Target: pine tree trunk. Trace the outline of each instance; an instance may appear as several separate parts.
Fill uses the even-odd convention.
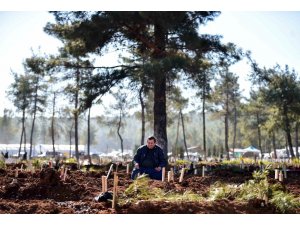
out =
[[[295,144],[296,152],[296,156],[299,160],[299,153],[298,149],[299,145],[298,138],[299,134],[298,136],[299,128],[299,122],[296,122],[295,131]]]
[[[27,150],[26,147],[27,149],[26,141],[27,143],[26,134],[26,126],[25,128],[26,124],[24,119],[24,143],[23,150],[24,148],[24,153],[28,151],[25,150]]]
[[[18,157],[20,157],[22,145],[23,139],[25,128],[25,109],[23,109],[22,118],[22,130],[21,134],[20,143],[18,155]]]
[[[124,150],[123,143],[123,139],[120,132],[122,121],[122,111],[120,110],[119,120],[118,124],[117,133],[119,137],[121,146],[122,159],[123,157]]]
[[[259,112],[256,112],[257,126],[258,138],[258,142],[259,148],[261,152],[261,156],[263,155],[261,143],[261,136],[260,121]]]
[[[287,141],[287,143],[289,150],[290,156],[293,158],[295,158],[295,156],[292,145],[291,131],[290,126],[290,122],[288,117],[287,106],[283,106],[284,119],[285,125],[285,129]]]
[[[275,159],[277,159],[276,144],[275,133],[273,130],[272,135],[272,140],[274,155]]]
[[[90,165],[92,164],[91,160],[90,151],[90,143],[91,145],[90,140],[90,116],[91,108],[92,107],[88,108],[88,122],[87,120],[88,124],[87,125],[88,130],[87,134],[88,132],[87,145],[87,150],[88,160]]]
[[[237,111],[235,103],[234,104],[234,115],[233,130],[233,144],[232,142],[233,156],[234,154],[236,143],[236,138],[237,122]]]
[[[78,125],[79,109],[78,104],[79,106],[79,71],[77,68],[76,75],[76,82],[75,99],[75,110],[74,114],[75,132],[75,151],[76,159],[79,166],[79,151],[78,146],[79,142],[78,137]]]
[[[153,109],[154,115],[154,134],[157,138],[158,145],[163,149],[165,158],[168,162],[168,149],[167,128],[167,124],[166,101],[166,75],[164,71],[159,74],[155,74],[154,79],[154,111]],[[162,60],[165,56],[165,48],[166,44],[165,39],[167,33],[161,25],[155,24],[154,29],[155,43],[156,47],[153,53],[153,58],[156,60]]]
[[[140,90],[139,91],[139,97],[141,108],[141,120],[142,124],[141,133],[141,145],[144,145],[145,135],[145,105],[143,97],[143,83],[142,86]]]
[[[33,138],[35,123],[36,117],[37,107],[37,103],[38,93],[37,95],[38,89],[38,85],[36,84],[35,90],[34,105],[33,114],[33,118],[31,130],[30,141],[29,159],[31,159],[32,154]],[[37,83],[39,82],[37,79]]]
[[[180,110],[180,114],[182,125],[183,137],[184,143],[185,151],[187,155],[188,161],[189,159],[189,155],[187,147],[186,140],[185,131],[184,120],[181,108]]]
[[[32,153],[33,139],[34,130],[36,117],[36,109],[33,114],[33,118],[31,131],[30,140],[30,146],[29,155],[29,159],[31,159]]]
[[[229,152],[228,137],[229,136],[228,133],[228,126],[229,128],[228,123],[228,116],[226,113],[225,118],[225,148],[227,155],[226,159],[228,160],[230,159]]]
[[[176,133],[175,146],[175,154],[174,152],[176,160],[179,154],[178,148],[179,150],[178,145],[179,132],[180,122],[180,115],[178,115],[177,131]]]
[[[69,143],[70,147],[69,152],[70,150],[69,154],[69,158],[71,158],[72,154],[72,146],[71,148],[72,144],[72,131],[74,123],[72,123],[71,128],[69,132]]]
[[[229,93],[228,86],[226,88],[226,95],[225,112],[225,119],[224,117],[225,121],[225,148],[227,155],[227,160],[231,159],[230,158],[229,151],[228,139],[229,137],[229,126],[228,122],[229,112]],[[225,84],[228,85],[227,83]]]
[[[54,127],[55,119],[55,110],[56,98],[56,94],[54,91],[53,102],[52,113],[51,128],[51,134],[52,144],[53,154],[55,157],[55,131]]]
[[[206,83],[203,88],[202,97],[202,118],[203,122],[202,120],[203,126],[203,144],[204,156],[204,160],[208,159],[207,158],[206,141],[206,123],[205,106],[205,99],[206,101],[205,95],[206,97],[205,89]]]

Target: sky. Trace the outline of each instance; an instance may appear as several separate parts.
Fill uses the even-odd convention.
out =
[[[300,11],[235,11],[222,11],[221,15],[204,27],[199,28],[201,33],[219,34],[223,36],[222,43],[232,42],[245,50],[250,50],[254,59],[261,66],[271,67],[278,63],[283,67],[287,64],[290,68],[294,68],[300,74],[300,31],[299,27],[300,17]],[[13,80],[11,70],[21,73],[23,72],[22,63],[26,57],[32,56],[31,49],[35,52],[57,53],[57,48],[62,45],[57,39],[46,34],[43,29],[47,22],[54,21],[53,16],[46,11],[0,11],[0,29],[1,33],[0,40],[0,73],[1,77],[0,88],[0,115],[3,115],[3,108],[13,108],[6,95],[6,91]],[[245,94],[249,91],[250,83],[246,81],[250,68],[244,61],[235,65],[231,70],[239,76],[240,85]]]

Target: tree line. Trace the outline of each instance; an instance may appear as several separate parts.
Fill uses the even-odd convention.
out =
[[[140,137],[140,145],[145,141],[146,123],[150,121],[149,127],[164,150],[166,156],[169,151],[168,128],[177,120],[175,143],[179,140],[179,124],[183,135],[183,147],[187,153],[188,144],[186,134],[187,127],[185,110],[190,100],[182,96],[182,89],[195,90],[197,102],[200,106],[194,110],[201,112],[201,125],[195,130],[202,131],[200,136],[195,136],[196,143],[201,137],[206,159],[208,152],[208,142],[207,114],[222,121],[223,126],[216,133],[225,138],[220,145],[229,159],[229,149],[239,147],[242,142],[257,143],[257,147],[262,150],[271,141],[273,150],[282,143],[282,134],[291,157],[299,157],[298,150],[294,153],[293,146],[298,147],[299,80],[296,72],[288,67],[282,68],[277,64],[272,68],[261,68],[251,56],[250,52],[244,51],[233,43],[222,43],[219,35],[201,34],[200,27],[214,20],[221,12],[181,12],[51,12],[55,18],[55,23],[47,23],[44,28],[44,32],[61,40],[63,44],[57,55],[35,54],[24,60],[24,74],[12,73],[15,80],[7,94],[18,111],[22,114],[20,144],[26,140],[26,132],[25,125],[27,117],[31,116],[30,142],[32,147],[35,128],[36,116],[47,109],[51,119],[51,136],[54,153],[55,136],[58,126],[57,115],[62,113],[57,104],[57,98],[63,98],[71,116],[70,127],[74,127],[74,137],[76,158],[79,159],[78,145],[79,139],[79,119],[83,112],[87,114],[87,124],[88,146],[90,146],[91,138],[90,110],[94,104],[101,104],[103,95],[112,94],[116,103],[107,108],[108,123],[115,124],[122,151],[124,147],[121,129],[124,125],[124,119],[131,108],[138,108],[136,115],[140,118],[141,128],[134,134]],[[250,80],[252,84],[250,97],[246,98],[242,96],[238,80],[239,75],[230,72],[230,67],[243,59],[247,59],[251,66]],[[106,53],[113,50],[119,54],[118,59],[113,66],[101,66],[97,64]],[[295,137],[292,144],[292,133]]]

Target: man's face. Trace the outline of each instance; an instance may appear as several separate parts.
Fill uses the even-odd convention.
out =
[[[153,149],[155,146],[156,142],[153,140],[147,140],[147,146],[149,149]]]

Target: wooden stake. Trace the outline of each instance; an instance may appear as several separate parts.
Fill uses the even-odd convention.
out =
[[[48,164],[51,169],[52,167],[52,161],[49,161]]]
[[[107,180],[110,174],[113,169],[113,164],[111,164],[110,168],[106,177],[106,181]]]
[[[171,175],[171,181],[174,181],[174,172],[173,168],[170,169]]]
[[[162,170],[162,182],[164,182],[165,178],[165,167],[163,167]]]
[[[287,174],[286,165],[283,165],[283,171],[285,180],[287,178]]]
[[[169,183],[171,180],[171,171],[168,171],[167,180]]]
[[[283,174],[281,170],[279,173],[279,181],[283,181]]]
[[[205,175],[205,166],[202,166],[202,177],[206,176]]]
[[[104,192],[107,192],[108,187],[107,182],[108,184],[107,180],[108,180],[107,176],[103,177],[105,178],[104,181],[104,185],[103,183],[104,187]]]
[[[101,184],[102,186],[102,193],[106,192],[105,191],[105,182],[106,176],[102,175],[101,179],[102,178]]]
[[[17,179],[18,175],[18,168],[16,168],[15,176]]]
[[[64,182],[66,180],[67,174],[68,169],[66,168],[65,168],[63,180]]]
[[[120,162],[116,163],[116,172],[115,170],[116,174],[118,171],[119,163]]]
[[[129,174],[130,170],[129,171],[130,165],[131,164],[127,164],[126,167],[126,173]]]
[[[29,161],[27,165],[27,170],[31,172],[32,173],[33,173],[34,169],[31,162]]]
[[[279,177],[279,173],[278,169],[275,169],[275,179],[278,179]]]
[[[197,173],[197,169],[194,169],[194,175],[197,175],[198,171]]]
[[[118,181],[118,177],[116,171],[114,174],[113,190],[113,197],[112,204],[112,208],[115,209],[117,202],[117,197]]]
[[[21,164],[21,169],[20,169],[22,173],[23,171],[23,164]]]
[[[181,171],[179,182],[180,184],[183,180],[185,170],[185,168],[182,168]]]
[[[65,169],[63,165],[61,168],[60,174],[60,178],[63,179],[64,175],[64,169]]]
[[[107,192],[107,176],[102,176],[102,190],[103,194],[105,192]]]
[[[269,203],[269,199],[267,195],[265,194],[264,193],[263,199],[267,205]]]

